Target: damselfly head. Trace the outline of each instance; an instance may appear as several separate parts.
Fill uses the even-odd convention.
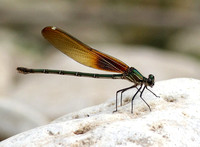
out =
[[[154,80],[154,78],[155,80],[154,75],[150,74],[148,77],[147,81],[147,85],[151,87],[153,87],[155,82]]]

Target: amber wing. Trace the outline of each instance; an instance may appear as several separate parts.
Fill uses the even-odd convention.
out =
[[[77,39],[75,38],[71,35],[55,27],[45,27],[42,31],[42,36],[43,34],[44,38],[48,40],[51,44],[62,52],[76,61],[84,65],[97,69],[113,72],[123,73],[124,72],[129,68],[128,65],[127,65],[121,61],[111,56],[100,52],[88,46]]]

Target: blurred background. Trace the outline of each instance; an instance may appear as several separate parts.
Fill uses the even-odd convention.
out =
[[[137,1],[92,0],[56,0],[58,1],[48,0],[43,1],[37,0],[0,0],[0,106],[0,140],[4,139],[26,130],[39,126],[44,125],[57,118],[65,114],[87,107],[102,103],[111,98],[115,98],[115,91],[133,85],[129,82],[124,80],[105,80],[65,76],[36,74],[32,75],[24,75],[17,73],[16,67],[21,66],[33,68],[46,68],[98,73],[107,73],[89,68],[74,61],[50,45],[42,36],[40,32],[46,26],[55,26],[60,28],[71,34],[88,45],[102,52],[106,53],[119,59],[127,64],[136,68],[145,76],[151,73],[155,75],[157,81],[166,80],[174,78],[200,78],[200,0],[153,0],[149,1],[143,0]]]

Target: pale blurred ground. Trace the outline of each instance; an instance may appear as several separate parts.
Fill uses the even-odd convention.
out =
[[[155,75],[156,81],[186,77],[200,79],[200,18],[199,14],[200,10],[200,4],[199,0],[174,1],[162,0],[154,0],[150,2],[143,1],[134,3],[131,1],[121,2],[111,1],[94,1],[90,0],[80,1],[48,0],[44,1],[34,0],[21,0],[17,1],[7,0],[0,0],[0,100],[0,104],[7,105],[7,107],[0,106],[0,118],[6,123],[0,123],[0,140],[27,129],[28,124],[33,124],[32,120],[25,118],[25,114],[32,112],[33,116],[36,120],[40,118],[34,127],[44,124],[62,115],[90,106],[99,104],[110,98],[114,98],[116,90],[133,85],[130,82],[121,80],[105,80],[52,75],[21,75],[16,72],[16,66],[22,66],[36,68],[45,68],[69,70],[86,72],[105,73],[100,71],[83,66],[74,61],[54,48],[43,39],[40,32],[45,26],[53,25],[61,28],[92,47],[103,52],[111,55],[136,68],[147,77],[150,72]],[[15,115],[24,121],[24,128],[20,126],[21,121],[16,121]],[[16,129],[12,131],[14,125]],[[20,111],[17,110],[23,106]]]

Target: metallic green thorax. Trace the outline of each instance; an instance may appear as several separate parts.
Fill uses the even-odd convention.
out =
[[[151,74],[147,77],[149,78],[144,77],[139,71],[132,67],[130,67],[123,75],[124,79],[126,79],[134,83],[135,83],[136,87],[138,85],[143,85],[153,87],[154,83],[155,83],[155,79],[153,75]]]
[[[127,72],[124,73],[124,74],[125,79],[129,79],[128,80],[135,83],[136,84],[138,84],[145,81],[143,80],[146,79],[139,71],[132,67],[130,68],[129,68]]]

